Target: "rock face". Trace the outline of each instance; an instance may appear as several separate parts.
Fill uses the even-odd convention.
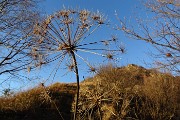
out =
[[[79,106],[78,116],[79,120],[111,120],[128,119],[130,118],[135,119],[162,120],[171,119],[178,120],[180,107],[179,98],[180,100],[180,77],[174,77],[168,74],[163,74],[154,70],[149,70],[137,65],[131,64],[124,67],[119,67],[107,66],[101,67],[95,76],[91,78],[85,80],[80,83],[80,91]],[[71,120],[73,115],[74,98],[76,94],[76,84],[68,84],[56,83],[48,87],[43,86],[39,86],[33,89],[23,92],[18,93],[8,98],[0,97],[0,120],[58,120],[62,119],[67,120]]]

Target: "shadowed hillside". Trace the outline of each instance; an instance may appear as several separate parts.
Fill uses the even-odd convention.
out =
[[[96,75],[81,82],[80,87],[80,97],[78,116],[79,120],[122,120],[126,119],[131,120],[137,119],[142,120],[168,120],[170,119],[177,120],[180,113],[180,102],[177,100],[180,100],[180,77],[174,77],[169,74],[163,74],[154,70],[149,70],[139,66],[132,64],[125,67],[114,67],[111,65],[100,67]],[[6,97],[1,96],[0,101],[0,119],[3,120],[59,120],[61,119],[68,120],[72,119],[74,102],[74,97],[76,93],[76,84],[66,84],[56,83],[52,85],[47,87],[42,85],[30,90],[23,92],[18,93],[12,96]]]
[[[71,119],[71,105],[74,99],[75,92],[76,90],[76,86],[72,84],[64,84],[56,83],[51,86],[47,87],[39,86],[33,89],[23,92],[21,92],[10,97],[1,97],[0,100],[0,120],[57,120],[62,119],[62,117],[68,120]]]

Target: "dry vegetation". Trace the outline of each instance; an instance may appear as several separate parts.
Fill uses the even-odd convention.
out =
[[[18,93],[13,96],[9,97],[1,97],[0,100],[0,119],[3,120],[37,120],[41,119],[46,120],[50,120],[50,119],[54,120],[63,119],[61,118],[71,119],[70,112],[71,107],[71,103],[73,102],[76,89],[76,86],[72,84],[64,84],[56,83],[51,86],[47,87],[42,86],[42,85],[30,90],[23,92]]]
[[[81,82],[80,95],[78,107],[79,107],[78,116],[78,120],[127,120],[125,119],[134,120],[134,119],[141,120],[178,120],[180,116],[180,102],[177,100],[180,100],[180,77],[174,77],[169,74],[163,74],[154,70],[148,70],[142,67],[138,66],[132,64],[125,67],[118,68],[111,65],[100,67],[98,72],[93,78],[89,78]],[[29,119],[27,120],[36,119],[54,119],[62,119],[67,120],[72,119],[73,112],[74,98],[76,91],[76,84],[63,84],[57,83],[53,85],[48,87],[40,86],[25,92],[21,92],[9,97],[0,97],[0,119],[7,119],[11,120],[18,119]]]
[[[110,120],[133,119],[138,119],[143,120],[147,119],[152,120],[161,120],[178,119],[177,117],[180,113],[178,113],[179,105],[178,101],[180,98],[179,91],[180,93],[179,84],[180,80],[177,76],[176,78],[168,74],[162,74],[154,70],[148,70],[144,68],[134,65],[129,65],[126,67],[119,68],[115,68],[111,66],[106,66],[101,68],[96,76],[92,79],[87,82],[87,86],[85,81],[81,88],[81,93],[80,102],[81,100],[79,115],[81,119],[95,119]],[[92,81],[92,84],[89,82]]]

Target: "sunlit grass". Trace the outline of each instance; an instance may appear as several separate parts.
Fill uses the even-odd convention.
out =
[[[132,64],[125,67],[116,67],[112,65],[102,66],[97,68],[98,72],[94,77],[88,78],[81,82],[80,97],[78,107],[78,120],[89,119],[115,120],[124,119],[141,119],[162,120],[177,119],[178,115],[179,115],[180,105],[179,101],[180,97],[180,77],[175,77],[169,74],[161,73],[155,70],[149,70],[142,67],[138,66]],[[52,117],[53,114],[56,117],[53,119],[72,119],[73,111],[75,103],[74,98],[76,94],[76,84],[64,84],[56,83],[48,87],[41,85],[33,89],[27,91],[21,92],[9,97],[0,97],[0,110],[7,118],[9,114],[16,116],[18,116],[20,112],[29,117],[33,117],[30,115],[35,115],[36,119],[43,118],[38,115],[42,114],[48,118]]]

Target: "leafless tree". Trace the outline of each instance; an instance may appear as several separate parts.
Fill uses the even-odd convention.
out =
[[[35,39],[34,44],[31,49],[31,54],[35,61],[34,65],[38,67],[52,62],[56,62],[57,64],[55,69],[59,69],[64,60],[69,61],[65,63],[65,64],[69,70],[74,72],[76,74],[77,86],[77,90],[76,103],[74,111],[74,120],[78,119],[77,118],[77,109],[79,94],[79,73],[78,64],[81,59],[89,67],[90,71],[95,72],[96,68],[90,64],[88,60],[87,60],[82,56],[81,52],[88,53],[100,56],[108,59],[115,60],[115,56],[119,53],[124,52],[124,48],[121,46],[117,46],[117,50],[115,46],[109,47],[114,44],[118,45],[117,37],[113,36],[108,40],[95,40],[87,41],[92,34],[100,28],[101,28],[110,24],[106,21],[106,17],[98,11],[96,12],[91,12],[87,10],[79,10],[69,9],[63,8],[65,9],[61,10],[50,16],[42,22],[36,24],[34,31],[35,36],[39,36],[39,39]]]
[[[22,70],[27,69],[27,65],[31,63],[32,60],[29,57],[27,48],[31,45],[31,34],[33,30],[33,25],[38,18],[38,13],[36,9],[35,9],[37,5],[37,1],[33,0],[0,0],[0,76],[6,74],[7,76],[10,75],[16,75],[18,71]]]
[[[148,16],[148,20],[145,20],[145,18],[138,19],[137,22],[139,24],[137,26],[131,25],[124,20],[117,16],[118,20],[119,20],[121,25],[117,29],[125,32],[125,34],[134,39],[141,40],[145,41],[152,44],[159,52],[159,54],[154,54],[154,58],[158,58],[156,62],[160,68],[167,69],[171,71],[176,74],[180,74],[180,30],[179,26],[180,20],[180,2],[177,0],[150,0],[146,1],[145,5],[148,14],[149,13],[153,13]],[[140,28],[138,29],[134,29],[138,26]]]

